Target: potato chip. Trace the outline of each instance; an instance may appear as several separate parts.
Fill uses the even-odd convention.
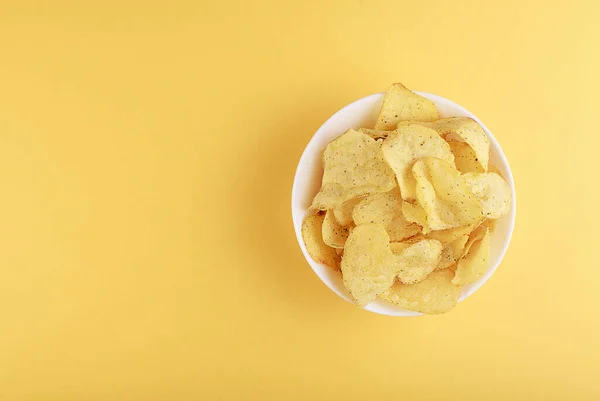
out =
[[[425,239],[408,246],[397,255],[396,261],[399,265],[399,269],[396,277],[403,283],[408,284],[413,284],[423,280],[436,268],[440,260],[440,256],[442,252],[442,245],[438,240]],[[398,251],[398,247],[395,247]]]
[[[453,273],[447,269],[432,272],[425,280],[415,284],[406,284],[396,283],[389,289],[382,294],[381,298],[408,310],[429,314],[441,314],[449,311],[457,304],[460,293],[460,288],[452,282]]]
[[[311,209],[326,210],[332,209],[340,205],[344,202],[354,197],[370,193],[387,192],[396,186],[393,172],[383,159],[381,148],[381,144],[369,136],[354,130],[349,130],[342,135],[328,144],[323,154],[324,171],[321,189],[312,202]]]
[[[395,129],[399,121],[433,121],[439,119],[439,112],[433,102],[421,96],[414,93],[399,83],[390,86],[386,92],[381,109],[380,114],[375,125],[375,130],[391,130]]]
[[[483,171],[487,171],[488,167],[490,147],[490,141],[487,135],[481,126],[473,119],[466,117],[452,117],[438,120],[428,125],[437,131],[441,135],[445,136],[446,140],[451,141],[458,141],[467,143],[473,150],[479,163],[483,169]]]
[[[356,225],[367,223],[378,223],[385,227],[391,241],[396,242],[417,234],[421,231],[421,227],[411,222],[407,221],[402,212],[402,199],[397,187],[386,193],[373,194],[368,196],[355,206],[353,213],[353,219]]]
[[[416,160],[429,156],[437,157],[444,160],[454,166],[454,158],[449,145],[436,131],[418,124],[407,124],[399,127],[383,141],[382,150],[384,158],[394,172],[398,181],[402,198],[405,200],[414,199],[416,195],[416,183],[411,172],[411,167]]]
[[[434,157],[427,157],[416,162],[413,166],[412,171],[417,183],[417,198],[427,215],[427,228],[433,230],[440,230],[472,224],[480,221],[482,217],[482,209],[481,204],[466,184],[460,173],[452,165],[445,161]],[[428,231],[424,228],[424,234]]]
[[[463,142],[453,141],[448,141],[450,147],[455,158],[455,163],[458,170],[463,173],[467,173],[471,172],[480,173],[485,172],[482,166],[479,162],[477,157],[474,151],[467,143]]]
[[[421,226],[424,233],[426,233],[430,231],[427,221],[427,215],[424,209],[420,205],[410,202],[404,201],[402,205],[402,210],[403,214],[407,221],[415,223]]]
[[[348,237],[350,231],[350,227],[342,227],[337,221],[334,216],[332,211],[330,210],[326,212],[324,220],[322,226],[322,233],[323,241],[329,246],[333,248],[343,248],[346,241]]]
[[[302,227],[302,236],[308,253],[314,261],[324,264],[333,268],[338,268],[339,264],[339,258],[334,249],[325,244],[322,237],[322,228],[325,215],[321,214],[316,215],[309,215],[304,219]]]
[[[460,258],[463,253],[466,244],[469,238],[469,234],[466,234],[444,245],[440,260],[436,268],[437,269],[444,269],[449,267],[455,264]]]
[[[412,245],[411,243],[407,242],[391,242],[390,245],[391,250],[394,255],[398,255],[402,253],[403,251]]]
[[[477,240],[472,243],[467,252],[458,262],[454,278],[452,279],[452,283],[458,285],[463,285],[472,283],[478,280],[485,272],[487,268],[490,252],[490,234],[489,229],[486,228],[482,238]]]
[[[443,244],[447,244],[456,240],[464,236],[468,237],[471,232],[477,227],[479,222],[476,223],[459,227],[442,230],[438,230],[432,231],[427,234],[427,238],[439,240]]]
[[[392,131],[378,130],[374,129],[360,128],[358,131],[367,135],[375,139],[383,139],[387,138]]]
[[[384,291],[388,289],[394,282],[398,267],[395,265],[389,242],[389,237],[382,225],[375,223],[358,225],[351,233],[346,243],[341,264],[344,285],[350,293],[356,305],[363,307],[368,304]]]
[[[358,203],[364,199],[364,197],[356,197],[346,201],[340,205],[332,209],[335,217],[339,224],[344,227],[349,225],[353,222],[352,217],[352,213],[355,207]]]
[[[467,185],[480,202],[482,206],[484,216],[491,219],[496,219],[505,215],[510,211],[511,203],[511,195],[509,186],[497,173],[468,173],[463,176]]]

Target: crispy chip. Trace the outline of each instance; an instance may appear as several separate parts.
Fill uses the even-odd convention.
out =
[[[412,244],[408,242],[391,242],[390,245],[391,250],[394,255],[398,255],[400,254]]]
[[[463,285],[472,283],[476,281],[484,274],[487,269],[490,251],[490,234],[489,229],[485,228],[482,237],[471,243],[465,255],[458,262],[454,279],[453,277],[452,283],[458,285]]]
[[[509,186],[497,173],[468,173],[463,176],[467,185],[481,203],[484,216],[491,219],[496,219],[505,215],[510,211],[511,203],[511,195]]]
[[[396,186],[393,172],[383,159],[381,148],[381,144],[370,137],[355,130],[349,130],[342,135],[328,144],[323,155],[324,171],[321,189],[312,202],[311,209],[326,210],[332,209],[340,205],[344,202],[354,197],[370,193],[387,192]]]
[[[398,269],[393,260],[393,255],[390,248],[389,237],[382,225],[374,223],[358,225],[351,233],[346,243],[341,264],[344,285],[350,293],[356,305],[363,307],[368,304],[384,291],[388,289],[393,283]]]
[[[442,251],[442,245],[438,240],[425,239],[408,246],[408,247],[397,254],[397,262],[400,266],[397,276],[402,283],[409,284],[413,284],[423,280],[435,269],[439,262]],[[397,252],[399,248],[395,246]]]
[[[395,129],[399,121],[433,121],[439,119],[439,113],[434,103],[423,97],[412,92],[401,84],[397,83],[389,87],[385,95],[380,113],[375,126],[375,130],[391,130]]]
[[[349,225],[353,222],[352,217],[352,213],[356,205],[364,199],[364,197],[356,197],[346,201],[340,205],[332,209],[335,217],[339,224],[345,227]]]
[[[434,157],[427,157],[416,162],[413,166],[412,171],[417,183],[417,198],[427,215],[427,227],[424,227],[424,234],[428,229],[435,230],[440,230],[472,224],[480,221],[482,217],[482,209],[481,204],[466,184],[460,173],[452,165],[445,161]]]
[[[397,187],[387,193],[373,194],[368,196],[355,206],[353,213],[353,219],[356,225],[367,223],[378,223],[385,227],[390,237],[390,241],[396,242],[417,234],[421,231],[421,227],[411,222],[407,221],[402,212],[402,199]]]
[[[317,262],[324,264],[333,268],[338,268],[339,264],[339,259],[334,249],[325,244],[322,238],[322,228],[325,215],[307,215],[303,222],[302,229],[302,236],[307,250],[312,259]]]
[[[406,284],[396,283],[389,289],[382,294],[381,298],[384,299],[405,309],[430,314],[440,314],[450,311],[456,304],[460,295],[460,288],[451,282],[453,273],[447,269],[432,272],[425,280],[415,284]]]
[[[479,162],[477,157],[474,151],[467,143],[463,142],[453,141],[448,141],[455,158],[455,163],[458,170],[463,173],[467,173],[471,172],[480,173],[485,172],[482,166]]]
[[[343,248],[346,241],[348,237],[350,231],[350,227],[342,227],[336,220],[332,211],[327,211],[322,225],[322,233],[323,241],[329,246],[333,248]]]
[[[429,156],[437,157],[444,160],[454,167],[454,158],[449,145],[436,131],[418,124],[411,123],[400,126],[384,140],[382,147],[383,156],[385,160],[393,170],[399,183],[402,198],[405,200],[414,199],[416,195],[415,187],[416,183],[411,172],[411,167],[416,160]]]
[[[426,233],[430,231],[427,221],[427,215],[424,209],[420,205],[410,202],[404,201],[402,205],[402,210],[403,214],[407,221],[415,223],[423,227],[423,232]]]
[[[481,126],[473,119],[466,117],[452,117],[438,120],[428,125],[436,130],[439,134],[445,136],[446,140],[451,141],[458,141],[467,143],[473,149],[477,160],[485,172],[488,168],[490,145],[490,140]]]
[[[449,267],[455,264],[459,259],[463,253],[466,244],[469,238],[469,234],[466,234],[448,243],[444,246],[441,257],[436,269],[444,269]]]
[[[375,139],[383,139],[387,138],[392,131],[378,130],[374,129],[360,128],[358,131],[367,135]]]

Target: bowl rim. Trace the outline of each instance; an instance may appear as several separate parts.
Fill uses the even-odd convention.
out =
[[[502,148],[494,136],[481,120],[466,108],[444,97],[427,92],[413,91],[413,92],[433,101],[436,105],[445,103],[460,111],[480,124],[490,140],[491,148],[496,148],[498,156],[505,170],[503,177],[507,182],[511,190],[512,206],[507,216],[510,220],[505,243],[494,262],[494,263],[478,281],[470,285],[469,289],[461,293],[458,302],[462,301],[477,291],[491,277],[503,260],[509,247],[514,229],[516,217],[516,194],[514,181],[510,165]],[[311,145],[320,136],[320,132],[333,120],[347,109],[358,103],[363,102],[371,98],[380,98],[384,96],[385,92],[379,92],[358,99],[344,106],[327,119],[315,132],[303,150],[295,171],[291,194],[292,221],[299,246],[308,264],[320,280],[332,291],[347,302],[352,303],[350,299],[337,288],[322,278],[313,265],[318,263],[312,260],[305,247],[301,232],[301,224],[296,225],[294,202],[297,197],[299,177],[302,173],[300,169]],[[364,309],[370,312],[383,315],[403,317],[423,315],[421,313],[407,310],[397,307],[393,314],[371,309],[368,304]]]

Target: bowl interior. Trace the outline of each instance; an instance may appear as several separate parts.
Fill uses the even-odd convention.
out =
[[[301,249],[310,266],[323,282],[333,291],[348,302],[352,302],[350,295],[343,284],[341,274],[324,265],[317,263],[310,258],[305,247],[301,233],[302,222],[314,197],[319,190],[323,171],[321,157],[327,144],[350,128],[372,127],[375,123],[383,100],[384,93],[377,93],[358,100],[341,109],[322,125],[305,148],[297,168],[292,191],[292,214],[295,232]],[[416,92],[435,103],[442,117],[463,116],[473,118],[482,126],[490,139],[491,145],[490,163],[497,167],[511,188],[513,200],[509,214],[496,221],[491,237],[491,253],[487,271],[477,282],[462,287],[459,302],[475,292],[491,275],[500,263],[508,247],[514,225],[516,206],[514,184],[509,165],[498,143],[484,124],[465,108],[439,96],[421,92]],[[414,316],[420,313],[406,310],[381,300],[377,300],[364,307],[368,311],[393,316]]]

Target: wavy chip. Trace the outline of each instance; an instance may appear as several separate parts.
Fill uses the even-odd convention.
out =
[[[488,228],[485,228],[480,239],[478,234],[475,240],[470,243],[468,250],[465,246],[466,254],[458,262],[454,277],[451,282],[456,285],[464,285],[472,283],[478,280],[486,271],[489,259],[490,251],[490,233]]]
[[[345,227],[353,223],[352,214],[355,206],[365,198],[363,197],[356,197],[346,201],[340,205],[332,209],[335,217],[339,224]]]
[[[351,129],[327,145],[323,157],[324,171],[321,189],[312,202],[311,209],[324,210],[333,209],[350,199],[354,197],[370,193],[387,192],[396,186],[393,172],[383,159],[381,144],[367,135]]]
[[[474,151],[467,143],[463,142],[453,141],[448,141],[450,147],[455,158],[455,163],[458,170],[463,173],[468,173],[472,172],[477,173],[481,173],[485,172],[476,155]]]
[[[439,119],[439,112],[433,102],[411,91],[399,83],[391,85],[387,90],[383,102],[379,116],[375,125],[375,130],[392,130],[396,128],[398,122],[407,120],[410,121],[433,121]]]
[[[482,218],[482,207],[479,201],[471,191],[458,171],[452,165],[445,161],[434,157],[427,157],[414,163],[412,171],[417,183],[417,200],[427,215],[427,224],[423,230],[425,234],[429,230],[440,230],[468,225],[479,222]]]
[[[440,260],[436,268],[437,269],[444,269],[449,267],[455,264],[459,260],[462,255],[464,251],[465,246],[469,238],[469,234],[466,234],[444,245]]]
[[[346,241],[349,235],[351,227],[344,227],[339,224],[335,218],[333,213],[330,209],[325,215],[322,226],[322,234],[323,240],[325,244],[333,248],[343,248]]]
[[[404,284],[412,284],[417,283],[425,279],[438,265],[443,247],[439,241],[430,239],[424,239],[408,246],[397,254],[396,261],[399,267],[396,277]],[[394,247],[397,253],[399,247]]]
[[[466,117],[452,117],[438,120],[428,125],[437,131],[441,135],[445,136],[446,140],[463,142],[469,145],[473,150],[479,163],[483,169],[483,171],[487,171],[488,167],[490,148],[490,141],[487,135],[481,126],[473,119]]]
[[[334,249],[325,244],[322,237],[322,228],[325,215],[322,214],[318,215],[308,215],[304,220],[302,226],[302,235],[307,251],[313,260],[326,265],[335,269],[339,268],[339,258]]]
[[[392,131],[380,130],[375,129],[359,128],[358,131],[367,135],[373,138],[374,139],[383,139],[387,138]]]
[[[385,228],[392,242],[397,242],[417,234],[421,231],[421,227],[409,221],[407,221],[402,212],[402,199],[397,187],[387,193],[373,194],[368,196],[355,206],[353,213],[353,220],[356,225],[367,223],[379,223]]]
[[[510,188],[506,182],[497,173],[468,173],[463,176],[466,183],[469,188],[481,203],[484,216],[491,219],[496,219],[505,215],[510,211],[511,205],[511,197]]]
[[[447,269],[432,272],[425,280],[415,284],[405,284],[397,283],[382,294],[381,298],[408,310],[429,314],[439,314],[447,312],[454,308],[458,301],[460,294],[460,288],[456,285],[452,283],[453,273]]]
[[[383,141],[382,150],[384,158],[394,172],[398,181],[402,198],[405,200],[414,199],[416,195],[416,182],[411,172],[411,168],[414,162],[419,159],[430,156],[442,159],[454,166],[454,158],[449,145],[435,130],[426,127],[422,125],[410,123],[400,126]]]
[[[389,237],[382,225],[374,223],[358,225],[351,233],[346,243],[341,264],[344,285],[348,290],[357,306],[364,307],[384,291],[391,287],[394,282],[398,267],[395,265],[389,242]]]

